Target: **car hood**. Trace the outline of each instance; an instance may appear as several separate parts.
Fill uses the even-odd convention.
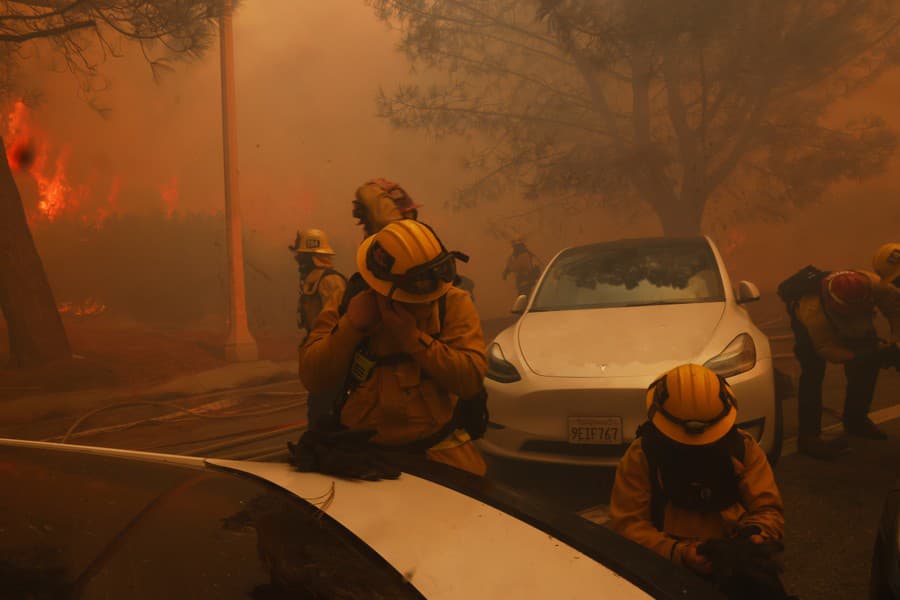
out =
[[[677,364],[695,360],[707,345],[725,310],[724,302],[538,312],[527,313],[518,325],[518,342],[524,361],[538,375],[556,377],[618,377],[655,376]]]

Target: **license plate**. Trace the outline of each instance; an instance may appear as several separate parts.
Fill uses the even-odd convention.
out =
[[[617,445],[622,444],[622,417],[568,417],[568,429],[569,443],[576,444]]]

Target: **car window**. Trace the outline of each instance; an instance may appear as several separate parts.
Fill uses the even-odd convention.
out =
[[[5,448],[0,451],[0,464],[16,465],[6,473],[4,484],[12,493],[4,494],[0,522],[0,577],[13,597],[55,598],[59,597],[152,599],[165,598],[263,598],[406,599],[422,597],[401,575],[372,550],[313,505],[255,479],[209,469],[190,468],[63,452],[39,452]]]
[[[705,239],[687,240],[655,240],[631,240],[574,248],[564,252],[550,266],[540,285],[532,309],[538,311],[559,310],[724,301],[724,288],[715,257]]]

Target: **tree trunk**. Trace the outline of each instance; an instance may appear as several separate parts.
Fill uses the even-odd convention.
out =
[[[705,204],[705,199],[685,198],[680,198],[676,201],[668,203],[653,203],[652,205],[661,223],[664,236],[669,237],[693,237],[702,235],[701,226]]]
[[[19,192],[4,153],[0,161],[0,307],[7,324],[12,367],[28,367],[71,357],[71,351],[57,306],[29,228]],[[0,138],[0,152],[5,147]]]

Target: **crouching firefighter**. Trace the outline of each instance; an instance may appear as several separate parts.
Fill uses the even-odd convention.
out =
[[[302,470],[316,470],[344,476],[374,479],[399,475],[377,458],[387,452],[414,453],[482,476],[486,471],[485,463],[472,440],[483,435],[487,422],[486,395],[481,384],[486,370],[485,345],[478,315],[468,294],[452,285],[456,277],[455,261],[469,259],[459,252],[448,252],[429,226],[410,219],[392,222],[362,243],[357,252],[358,273],[353,276],[341,304],[327,306],[300,352],[300,378],[311,393],[332,394],[335,417],[315,423],[291,449],[293,463]]]
[[[781,283],[777,291],[787,306],[795,339],[795,353],[801,368],[798,390],[799,418],[798,450],[816,459],[831,460],[847,447],[846,437],[827,441],[821,437],[822,390],[827,363],[842,364],[846,375],[847,385],[842,419],[845,433],[851,436],[872,439],[883,439],[887,437],[868,417],[883,359],[892,345],[879,339],[874,325],[875,307],[882,305],[882,296],[875,293],[878,277],[874,274],[855,271],[841,271],[830,273],[808,266]]]
[[[646,398],[648,419],[638,430],[638,435],[619,463],[611,496],[609,525],[614,531],[715,582],[729,598],[786,598],[775,556],[781,549],[784,527],[782,500],[765,453],[750,434],[736,427],[737,405],[732,390],[725,380],[703,366],[688,364],[669,371],[650,385]]]

